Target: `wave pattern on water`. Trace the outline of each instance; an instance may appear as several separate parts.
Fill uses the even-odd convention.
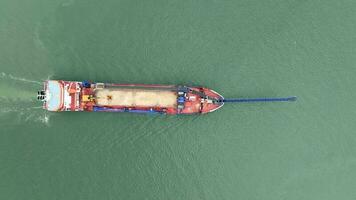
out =
[[[19,101],[15,102],[9,102],[8,100],[4,100],[4,98],[0,98],[0,104],[1,102],[2,106],[0,109],[0,117],[4,117],[9,115],[13,115],[17,116],[17,119],[21,122],[26,121],[24,122],[30,121],[42,123],[48,126],[49,125],[49,121],[50,115],[49,113],[42,110],[42,106],[33,106],[33,104],[28,102],[23,102]]]
[[[36,90],[40,88],[39,85],[42,85],[42,82],[29,79],[22,77],[15,76],[4,72],[0,72],[0,90],[1,88],[0,101],[1,106],[0,109],[0,117],[4,117],[12,115],[15,116],[19,123],[31,121],[41,123],[47,126],[49,125],[49,121],[50,115],[46,112],[41,109],[42,107],[38,102],[36,98]]]
[[[12,80],[25,82],[28,83],[32,83],[42,85],[42,82],[33,80],[25,79],[27,78],[17,77],[10,74],[6,74],[5,72],[1,72],[0,75],[1,78],[8,78]]]

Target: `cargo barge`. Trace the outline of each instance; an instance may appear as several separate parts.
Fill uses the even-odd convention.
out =
[[[189,114],[206,113],[214,111],[218,109],[224,105],[223,97],[215,91],[202,87],[193,87],[170,85],[156,85],[134,84],[125,84],[97,83],[86,81],[81,82],[75,81],[51,80],[45,81],[43,90],[38,91],[37,98],[43,102],[43,108],[49,111],[81,111],[104,112],[120,112],[143,113],[178,114]]]
[[[213,90],[203,87],[192,87],[180,85],[157,85],[135,84],[96,83],[88,81],[81,81],[48,80],[44,82],[43,89],[37,92],[37,99],[43,102],[43,108],[49,111],[78,111],[101,112],[120,112],[175,115],[176,114],[202,114],[212,112],[222,107],[227,102],[285,101],[294,101],[296,97],[277,98],[241,99],[226,99],[221,95]]]

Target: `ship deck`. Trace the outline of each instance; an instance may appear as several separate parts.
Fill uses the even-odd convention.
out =
[[[113,88],[108,89],[99,89],[95,90],[96,104],[100,106],[121,107],[156,107],[169,108],[177,106],[177,95],[175,91],[159,90],[135,89]]]

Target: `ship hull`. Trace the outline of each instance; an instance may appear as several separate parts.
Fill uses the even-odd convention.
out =
[[[49,80],[44,82],[44,89],[38,92],[38,99],[43,101],[43,108],[50,111],[77,111],[100,112],[123,112],[136,113],[159,114],[167,114],[171,115],[178,114],[202,114],[214,111],[222,107],[224,98],[216,92],[210,89],[202,87],[192,87],[176,85],[155,85],[133,84],[96,83],[85,81],[81,82],[75,81]]]

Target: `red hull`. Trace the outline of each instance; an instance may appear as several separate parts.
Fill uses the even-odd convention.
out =
[[[169,85],[156,85],[134,84],[112,84],[66,81],[53,81],[51,80],[44,83],[44,89],[41,94],[41,100],[44,101],[44,108],[50,111],[84,111],[107,112],[121,112],[144,113],[179,114],[202,114],[214,111],[223,106],[223,97],[215,91],[202,87],[192,87]]]

